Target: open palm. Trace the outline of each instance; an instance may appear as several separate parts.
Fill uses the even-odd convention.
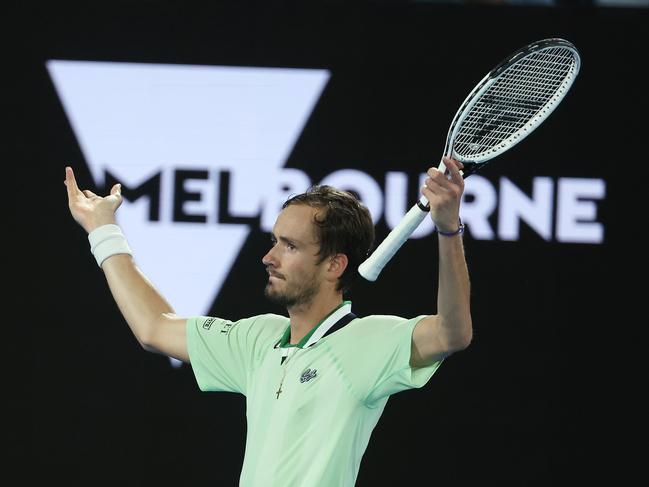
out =
[[[110,194],[104,197],[99,196],[89,190],[80,190],[77,184],[73,171],[71,167],[66,167],[66,177],[64,183],[67,187],[68,201],[70,211],[72,216],[84,229],[88,233],[102,225],[116,223],[115,212],[122,203],[121,184],[115,184],[111,189]]]

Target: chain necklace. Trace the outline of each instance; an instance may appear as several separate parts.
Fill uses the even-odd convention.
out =
[[[313,345],[329,331],[335,329],[335,325],[343,326],[356,317],[351,311],[351,301],[345,301],[335,309],[309,333],[299,341],[295,347],[286,349],[285,345],[289,344],[291,333],[290,325],[286,329],[283,336],[275,343],[274,348],[283,348],[282,352],[283,362],[283,374],[276,395],[277,400],[282,392],[282,386],[287,374],[288,364],[292,357],[298,353],[298,350],[307,349]]]
[[[282,391],[282,386],[287,373],[289,361],[295,355],[297,355],[297,346],[293,351],[289,353],[283,365],[283,373],[279,386],[278,390],[276,392],[277,397],[275,398],[279,399],[280,394],[284,391]]]

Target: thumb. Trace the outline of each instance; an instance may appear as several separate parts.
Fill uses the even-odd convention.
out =
[[[121,189],[121,185],[122,184],[118,183],[111,188],[110,196],[111,196],[115,203],[114,210],[116,210],[121,206],[123,199],[122,200]]]

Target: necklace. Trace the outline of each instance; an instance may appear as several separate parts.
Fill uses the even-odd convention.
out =
[[[291,334],[290,324],[286,329],[282,337],[275,343],[274,348],[282,348],[282,357],[283,373],[276,395],[277,400],[282,392],[282,386],[287,374],[288,367],[288,363],[292,357],[298,353],[298,349],[308,349],[329,332],[345,325],[357,316],[351,313],[351,301],[345,301],[335,309],[309,333],[304,337],[300,341],[295,347],[287,348],[286,346],[289,342]]]
[[[275,398],[279,399],[280,394],[284,391],[282,391],[282,386],[287,373],[288,365],[289,362],[292,357],[297,354],[297,348],[293,349],[291,349],[283,365],[283,373],[279,386],[278,390],[276,392],[277,397]]]

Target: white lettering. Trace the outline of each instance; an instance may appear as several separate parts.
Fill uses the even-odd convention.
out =
[[[523,220],[539,234],[545,241],[550,241],[552,237],[552,219],[553,183],[550,178],[542,177],[534,178],[531,199],[508,179],[503,177],[500,181],[500,199],[498,215],[498,232],[500,239],[513,241],[518,239],[520,235],[519,221]]]
[[[465,181],[465,189],[461,209],[461,217],[466,224],[472,237],[481,240],[494,240],[494,232],[488,220],[489,216],[493,213],[497,205],[497,196],[496,191],[490,182],[484,177],[477,175],[473,175]]]
[[[390,229],[394,228],[401,220],[409,208],[407,208],[407,196],[408,179],[407,174],[402,172],[387,172],[385,179],[385,218],[387,225]]]
[[[290,169],[277,168],[270,165],[267,167],[262,167],[239,165],[234,165],[229,171],[229,182],[228,205],[229,212],[234,216],[239,217],[254,217],[259,214],[263,199],[266,190],[273,191],[273,181],[277,176],[285,171],[290,171]],[[254,190],[250,187],[254,185]]]
[[[548,177],[535,177],[532,182],[532,194],[528,195],[507,178],[501,177],[498,188],[479,174],[466,180],[460,215],[475,240],[493,240],[516,241],[520,239],[520,222],[524,222],[545,241],[552,241],[554,229],[556,241],[567,243],[602,243],[605,227],[597,220],[597,206],[595,201],[605,198],[605,181],[600,179],[558,178],[557,183],[557,216],[554,222],[554,180]],[[242,179],[242,172],[235,177],[230,173],[230,185],[223,208],[219,208],[219,172],[197,168],[195,174],[185,174],[182,180],[173,183],[173,174],[163,173],[160,204],[163,208],[163,220],[171,222],[192,220],[217,225],[251,223],[259,216],[260,230],[270,232],[284,202],[291,196],[305,191],[312,183],[308,174],[297,168],[283,168],[266,172],[263,186],[254,186],[249,198],[258,206],[257,214],[250,211],[250,202],[245,203],[240,184],[231,184]],[[373,176],[358,170],[342,169],[328,175],[320,182],[356,193],[371,212],[375,225],[383,217],[388,228],[393,230],[410,208],[408,190],[408,173],[392,171],[385,174],[385,196]],[[122,211],[147,219],[151,203],[150,197],[146,196],[129,202]],[[410,238],[417,239],[430,235],[435,229],[429,216],[415,230]],[[489,220],[497,213],[497,237]],[[169,210],[175,200],[180,215],[173,215]],[[423,172],[419,177],[420,188],[426,176]],[[134,187],[144,181],[128,181]],[[413,200],[421,195],[418,191]]]
[[[333,186],[340,189],[351,191],[357,194],[363,203],[367,206],[371,213],[375,225],[383,213],[383,195],[381,189],[375,179],[362,171],[350,169],[343,169],[334,172],[325,177],[320,184]]]
[[[266,198],[262,205],[260,225],[263,230],[268,232],[272,230],[274,224],[283,204],[290,196],[298,194],[304,191],[311,185],[311,181],[308,175],[299,169],[291,168],[284,168],[275,172],[272,179],[267,182]]]
[[[560,178],[558,185],[558,204],[556,239],[561,242],[590,243],[603,243],[604,228],[602,224],[594,221],[597,215],[597,206],[592,200],[599,200],[605,197],[605,182],[600,179],[590,179]]]

